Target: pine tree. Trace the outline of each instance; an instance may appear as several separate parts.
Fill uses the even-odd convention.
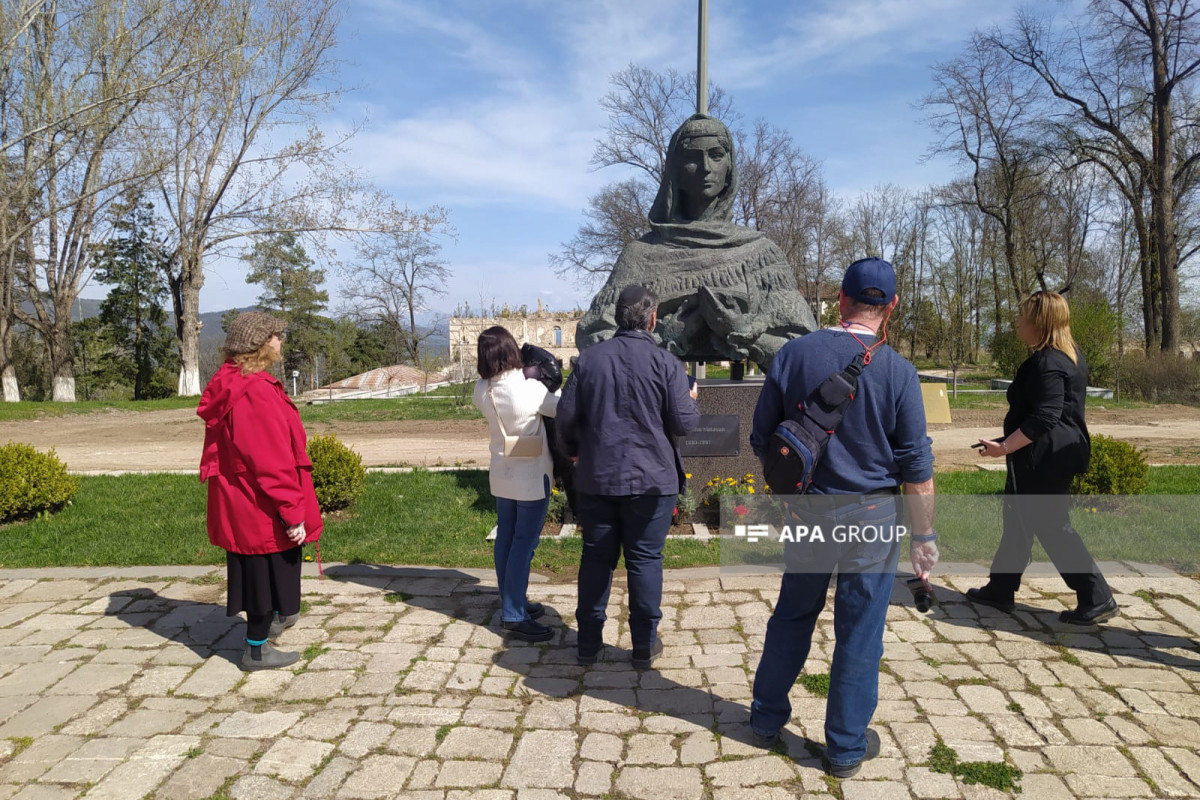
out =
[[[325,281],[325,271],[318,268],[292,232],[282,232],[258,239],[243,259],[250,265],[246,281],[263,287],[257,303],[259,308],[283,318],[289,325],[284,350],[284,374],[294,369],[306,370],[311,381],[316,357],[322,348],[327,321],[319,315],[329,301],[328,292],[319,288]]]
[[[115,349],[113,365],[126,375],[134,374],[134,400],[172,395],[172,372],[178,369],[178,359],[164,304],[169,296],[165,276],[165,258],[159,243],[161,239],[156,229],[152,205],[133,196],[115,207],[117,236],[96,249],[97,279],[113,287],[101,305],[100,318]],[[155,374],[161,370],[165,372],[158,381]]]

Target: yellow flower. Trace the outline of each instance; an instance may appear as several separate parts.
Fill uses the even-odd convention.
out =
[[[753,494],[755,493],[755,489],[752,487],[750,487],[749,490],[749,494]]]
[[[685,478],[690,479],[692,478],[692,474],[690,473],[685,473]]]

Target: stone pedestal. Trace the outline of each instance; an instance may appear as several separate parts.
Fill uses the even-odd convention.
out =
[[[742,478],[748,473],[754,475],[756,491],[762,492],[765,485],[760,464],[749,444],[753,415],[763,383],[763,378],[738,381],[717,379],[699,379],[698,402],[702,416],[701,429],[686,437],[681,447],[685,471],[692,475],[688,483],[694,497],[699,501],[703,499],[708,481],[714,478]],[[702,507],[696,512],[699,519],[715,527],[717,523],[715,508],[709,517]],[[736,421],[736,436],[730,435],[729,424]]]

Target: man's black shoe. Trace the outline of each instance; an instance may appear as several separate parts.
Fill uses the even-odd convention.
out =
[[[764,734],[757,731],[751,727],[750,729],[752,744],[765,749],[769,749],[775,746],[780,740],[782,733],[778,730],[770,734]]]
[[[853,777],[860,771],[863,762],[874,759],[881,753],[881,742],[877,733],[872,728],[866,730],[867,752],[863,758],[851,764],[841,765],[829,764],[829,773],[836,778],[845,779]]]
[[[966,592],[966,596],[971,602],[993,607],[1006,612],[1011,612],[1015,610],[1015,602],[1012,596],[1002,596],[993,592],[986,586],[979,588],[974,588],[970,589]]]
[[[552,628],[530,620],[526,620],[516,623],[504,622],[503,627],[505,632],[509,637],[529,642],[540,642],[547,641],[553,638],[554,632]]]
[[[1110,597],[1105,603],[1087,608],[1080,607],[1075,609],[1061,612],[1059,618],[1061,622],[1076,625],[1094,625],[1109,619],[1117,615],[1119,608],[1114,597]]]
[[[579,646],[577,652],[577,664],[584,666],[594,665],[598,660],[604,648],[604,644],[601,644],[590,647]]]
[[[526,604],[526,612],[530,619],[537,619],[544,615],[544,606],[542,603],[527,601]]]
[[[632,664],[635,669],[643,670],[651,668],[653,661],[663,653],[663,646],[661,640],[656,638],[648,650],[644,649],[635,648],[632,654]]]

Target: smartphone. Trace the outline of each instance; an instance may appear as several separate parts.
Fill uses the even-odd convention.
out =
[[[696,384],[696,378],[691,375],[686,375],[688,383],[689,390],[693,388]]]
[[[970,446],[982,454],[986,449],[986,445],[982,443],[975,443]]]

